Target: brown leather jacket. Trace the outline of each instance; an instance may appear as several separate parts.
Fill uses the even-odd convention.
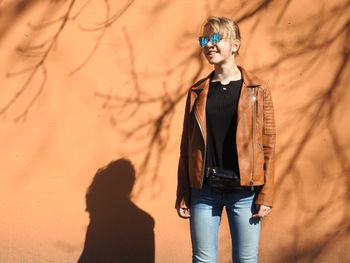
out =
[[[267,83],[256,77],[239,66],[239,68],[242,74],[243,82],[237,110],[237,128],[236,139],[239,169],[241,181],[241,185],[245,186],[258,185],[263,185],[256,199],[255,203],[269,206],[273,205],[274,179],[275,139],[276,134],[275,129],[274,111],[270,92]],[[191,87],[187,96],[182,133],[178,171],[178,180],[176,204],[176,208],[181,207],[185,208],[190,206],[190,188],[202,188],[205,162],[207,133],[206,124],[206,103],[210,79],[214,74],[214,70],[207,77],[200,80]]]

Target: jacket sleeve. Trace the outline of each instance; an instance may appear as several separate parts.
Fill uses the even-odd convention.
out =
[[[276,133],[274,113],[273,105],[270,91],[267,85],[264,89],[263,119],[263,138],[264,160],[264,184],[255,202],[257,204],[273,207],[274,182],[274,175],[275,155],[275,151]]]
[[[181,207],[184,208],[189,208],[190,204],[190,190],[188,170],[188,134],[190,107],[190,90],[187,95],[185,110],[183,122],[183,127],[180,148],[180,156],[178,166],[178,175],[177,190],[175,208]]]

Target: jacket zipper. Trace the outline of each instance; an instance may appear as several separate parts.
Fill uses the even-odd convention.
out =
[[[254,182],[255,170],[255,134],[256,110],[256,101],[257,99],[255,93],[255,88],[252,88],[252,94],[253,94],[252,98],[253,102],[252,109],[252,141],[253,157],[252,174],[252,176],[250,182],[251,189],[253,192],[254,188],[254,185],[253,187]]]
[[[204,135],[202,127],[200,124],[199,119],[195,110],[195,116],[199,127],[201,131],[202,136],[205,147],[204,151],[204,155],[202,171],[201,184],[201,189],[203,186],[204,177],[204,173],[206,158],[206,153],[207,149],[206,142],[204,138]]]

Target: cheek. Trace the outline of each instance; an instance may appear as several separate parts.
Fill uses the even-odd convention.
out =
[[[230,55],[231,53],[231,47],[229,45],[225,44],[226,45],[218,45],[217,48],[220,53],[220,54],[225,55]]]
[[[220,54],[223,56],[227,56],[231,55],[231,50],[228,48],[221,48],[223,49],[219,49]]]

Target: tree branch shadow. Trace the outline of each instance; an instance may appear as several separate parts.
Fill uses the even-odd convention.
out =
[[[287,178],[291,178],[298,202],[300,212],[306,208],[321,215],[328,212],[328,207],[321,205],[311,208],[304,205],[305,201],[310,196],[299,193],[308,189],[297,181],[304,175],[297,169],[296,165],[302,158],[303,154],[307,150],[314,135],[326,126],[327,132],[332,139],[332,151],[337,152],[336,159],[341,165],[344,173],[339,180],[343,180],[345,186],[349,191],[350,185],[347,175],[349,171],[349,161],[346,154],[348,147],[342,147],[337,139],[336,124],[332,123],[335,117],[334,113],[339,106],[344,104],[344,93],[347,93],[344,79],[349,73],[349,20],[347,14],[349,10],[350,2],[344,1],[339,4],[330,8],[322,7],[322,16],[316,15],[308,17],[301,22],[287,28],[283,34],[296,33],[299,37],[293,40],[281,40],[274,42],[280,53],[275,60],[255,70],[262,74],[268,72],[279,72],[281,67],[289,64],[298,70],[290,74],[292,79],[298,76],[310,74],[318,70],[318,66],[322,61],[322,56],[335,50],[341,51],[335,54],[339,60],[334,68],[332,80],[327,83],[304,104],[294,112],[295,118],[305,125],[302,131],[298,126],[281,128],[292,130],[291,134],[279,148],[277,155],[279,159],[286,155],[290,156],[287,163],[283,165],[282,174],[285,175],[277,178],[276,189],[283,189]],[[124,140],[132,140],[142,134],[147,134],[143,138],[147,145],[139,151],[145,155],[140,170],[148,171],[152,156],[155,160],[156,165],[149,180],[153,182],[159,180],[158,172],[160,163],[165,152],[173,115],[178,104],[185,96],[189,87],[179,85],[171,90],[164,88],[163,93],[159,96],[150,97],[142,93],[138,80],[140,74],[134,69],[135,57],[130,55],[130,74],[133,78],[134,91],[132,96],[125,98],[108,94],[95,93],[97,97],[104,100],[103,107],[115,111],[117,115],[123,112],[129,112],[126,119],[134,118],[142,113],[142,110],[150,105],[161,105],[158,109],[159,113],[128,129],[122,129],[124,122],[116,117],[113,121],[113,127],[124,136]],[[293,0],[282,3],[274,0],[256,1],[254,6],[245,0],[228,11],[227,6],[222,5],[222,11],[228,14],[239,14],[237,20],[241,24],[250,21],[254,21],[250,34],[255,33],[267,9],[273,6],[273,12],[277,26],[282,21]],[[185,71],[193,60],[200,64],[198,69],[193,76],[193,83],[201,76],[204,65],[197,52],[193,52],[189,57],[177,66]],[[295,225],[294,248],[284,251],[282,255],[297,251],[303,237],[302,230],[311,222],[307,220],[301,224],[296,217]],[[303,251],[294,258],[313,258],[323,249],[330,246],[333,238],[316,240],[316,247],[308,253]],[[344,213],[342,219],[345,229],[349,226],[349,215]],[[337,229],[328,231],[328,237],[337,238]],[[144,180],[140,188],[142,189],[147,186],[147,178],[142,176],[139,180]],[[298,81],[294,81],[282,88],[287,90]],[[165,70],[164,77],[177,71]],[[350,200],[350,196],[341,196],[345,202]],[[206,4],[209,14],[211,9],[210,4],[207,0]],[[288,77],[288,73],[284,73],[284,77]],[[335,193],[336,187],[330,192]],[[299,89],[304,86],[299,83]],[[129,48],[130,54],[133,48]],[[179,82],[185,82],[181,78]]]
[[[12,97],[9,101],[2,106],[0,106],[0,116],[5,117],[8,112],[25,92],[31,88],[30,84],[41,69],[43,76],[42,82],[34,96],[30,99],[28,104],[24,106],[24,110],[15,118],[15,122],[22,121],[26,121],[29,111],[38,99],[44,89],[48,76],[48,71],[45,65],[49,55],[52,53],[55,48],[62,33],[71,21],[77,20],[79,16],[92,0],[87,0],[78,10],[74,15],[73,10],[76,5],[77,0],[70,0],[63,14],[57,18],[50,21],[44,22],[38,25],[29,25],[32,31],[41,31],[50,27],[57,26],[58,27],[54,34],[38,44],[34,44],[30,43],[25,46],[18,47],[17,50],[22,56],[37,58],[38,61],[34,63],[34,65],[24,69],[14,72],[7,73],[7,77],[16,77],[29,73],[29,75],[26,79],[24,84]],[[91,59],[98,49],[100,42],[108,28],[111,27],[132,4],[135,0],[128,0],[124,6],[113,15],[110,14],[110,7],[109,0],[104,0],[104,4],[106,9],[105,21],[97,24],[97,27],[88,29],[80,26],[80,30],[88,32],[95,31],[101,31],[94,46],[83,62],[72,71],[70,75],[73,75],[83,68]],[[12,20],[31,8],[33,8],[38,1],[32,0],[26,1],[18,1],[14,4],[5,7],[3,12],[11,12],[7,21],[12,21]],[[50,1],[55,3],[51,6],[50,11],[55,9],[59,10],[65,3],[61,1]],[[0,29],[0,40],[10,28],[4,27],[4,29]],[[35,42],[35,39],[30,40]]]
[[[277,40],[273,43],[279,52],[278,56],[267,64],[255,69],[260,74],[274,72],[276,77],[280,74],[292,80],[282,89],[287,91],[291,88],[300,89],[310,83],[300,83],[299,76],[311,76],[318,71],[325,56],[334,54],[334,61],[332,79],[326,83],[304,103],[286,117],[289,123],[305,123],[302,131],[298,125],[294,126],[289,125],[280,127],[282,133],[287,135],[284,144],[278,146],[277,156],[279,160],[285,156],[289,156],[283,167],[276,183],[277,192],[285,186],[288,178],[292,181],[293,190],[292,194],[296,196],[300,213],[304,209],[313,210],[304,203],[308,196],[299,192],[306,192],[306,187],[298,183],[303,175],[298,169],[297,165],[302,159],[310,144],[312,138],[321,131],[326,132],[331,139],[331,151],[335,153],[334,157],[342,168],[341,176],[337,179],[346,190],[346,194],[341,197],[344,204],[350,201],[350,192],[348,148],[341,145],[334,113],[345,103],[344,99],[348,93],[346,83],[349,77],[350,39],[350,21],[348,17],[350,1],[344,1],[329,8],[325,6],[321,8],[320,12],[286,28],[278,29],[282,40]],[[129,60],[127,72],[131,79],[132,93],[126,97],[115,95],[113,90],[107,93],[95,92],[96,98],[101,100],[102,108],[111,111],[111,125],[122,137],[126,141],[140,142],[140,146],[133,154],[143,156],[138,171],[138,180],[139,188],[134,195],[139,196],[142,190],[158,183],[155,195],[159,193],[161,186],[159,169],[168,146],[176,109],[187,94],[188,87],[187,83],[193,83],[203,76],[205,63],[198,50],[190,50],[186,59],[157,72],[142,73],[137,71],[135,50],[127,30],[124,26],[123,33],[128,46]],[[52,36],[40,43],[17,50],[27,56],[38,57],[39,61],[33,66],[8,74],[12,77],[28,73],[25,83],[5,105],[0,107],[0,115],[5,116],[8,111],[27,90],[35,75],[42,73],[43,79],[34,96],[15,121],[25,121],[32,107],[44,89],[48,74],[45,63],[69,21],[78,19],[91,0],[87,0],[74,14],[75,0],[70,0],[64,14],[49,22],[36,26],[32,26],[33,30],[41,30],[55,25],[59,27]],[[267,14],[275,17],[276,27],[281,24],[288,10],[295,0],[289,0],[282,2],[275,0],[251,1],[244,0],[232,7],[222,1],[209,1],[205,2],[207,15],[212,14],[212,6],[217,6],[216,11],[232,17],[240,24],[253,22],[249,34],[254,35],[260,27],[264,26],[261,22]],[[341,220],[342,227],[328,230],[328,238],[320,239],[311,244],[309,248],[295,254],[303,236],[301,231],[309,224],[311,219],[300,222],[295,217],[295,226],[294,247],[277,252],[293,261],[304,259],[316,260],[321,251],[328,247],[342,235],[348,234],[350,218],[348,211],[343,213]],[[72,76],[89,62],[98,49],[101,40],[108,30],[130,7],[134,1],[130,0],[118,11],[111,15],[109,0],[104,0],[106,11],[104,21],[92,28],[80,27],[83,32],[100,32],[95,45],[85,59],[71,72]],[[157,95],[149,95],[142,89],[140,78],[154,78],[176,76],[180,71],[182,76],[175,87],[171,87],[165,79],[159,87],[161,93]],[[17,2],[7,10],[15,17],[35,6],[38,1],[30,0]],[[135,125],[128,126],[130,120],[135,120],[149,107],[157,109],[150,117],[146,117]],[[314,212],[321,216],[329,211],[329,206],[322,204],[314,208]],[[10,29],[5,26],[0,26],[0,42]],[[160,1],[153,12],[160,12],[168,5]],[[196,68],[189,80],[185,78],[186,73],[194,64]],[[291,74],[282,69],[287,66],[293,67]],[[337,189],[334,185],[330,193],[336,193]],[[324,172],[320,166],[320,175]],[[189,33],[194,38],[194,32]],[[330,178],[325,173],[323,177]],[[289,33],[294,38],[288,37]],[[330,196],[328,202],[332,201]]]
[[[170,138],[171,126],[176,107],[188,92],[184,86],[184,79],[180,79],[178,85],[173,90],[169,90],[167,82],[163,80],[161,94],[156,96],[146,94],[142,89],[139,81],[141,73],[137,72],[136,67],[136,59],[133,46],[126,27],[123,27],[124,37],[128,47],[130,64],[128,74],[131,77],[132,95],[126,97],[110,94],[96,93],[97,97],[103,100],[103,108],[113,110],[111,125],[122,137],[122,141],[139,141],[144,142],[144,145],[139,147],[136,151],[127,153],[134,155],[139,154],[143,155],[141,164],[138,167],[139,174],[138,181],[138,187],[134,195],[136,199],[143,189],[152,189],[151,185],[158,184],[158,190],[155,190],[154,196],[157,195],[162,187],[159,175],[159,170],[162,159]],[[183,60],[174,67],[167,69],[163,72],[153,73],[149,73],[148,76],[171,75],[183,71],[183,77],[195,59],[199,64],[195,76],[191,77],[193,82],[201,75],[204,65],[204,61],[199,59],[199,53],[196,51],[189,55],[187,59]],[[142,114],[145,107],[149,107],[150,105],[157,106],[158,109],[156,114],[139,122],[131,127],[125,124],[130,120]],[[149,174],[151,176],[143,176]]]

